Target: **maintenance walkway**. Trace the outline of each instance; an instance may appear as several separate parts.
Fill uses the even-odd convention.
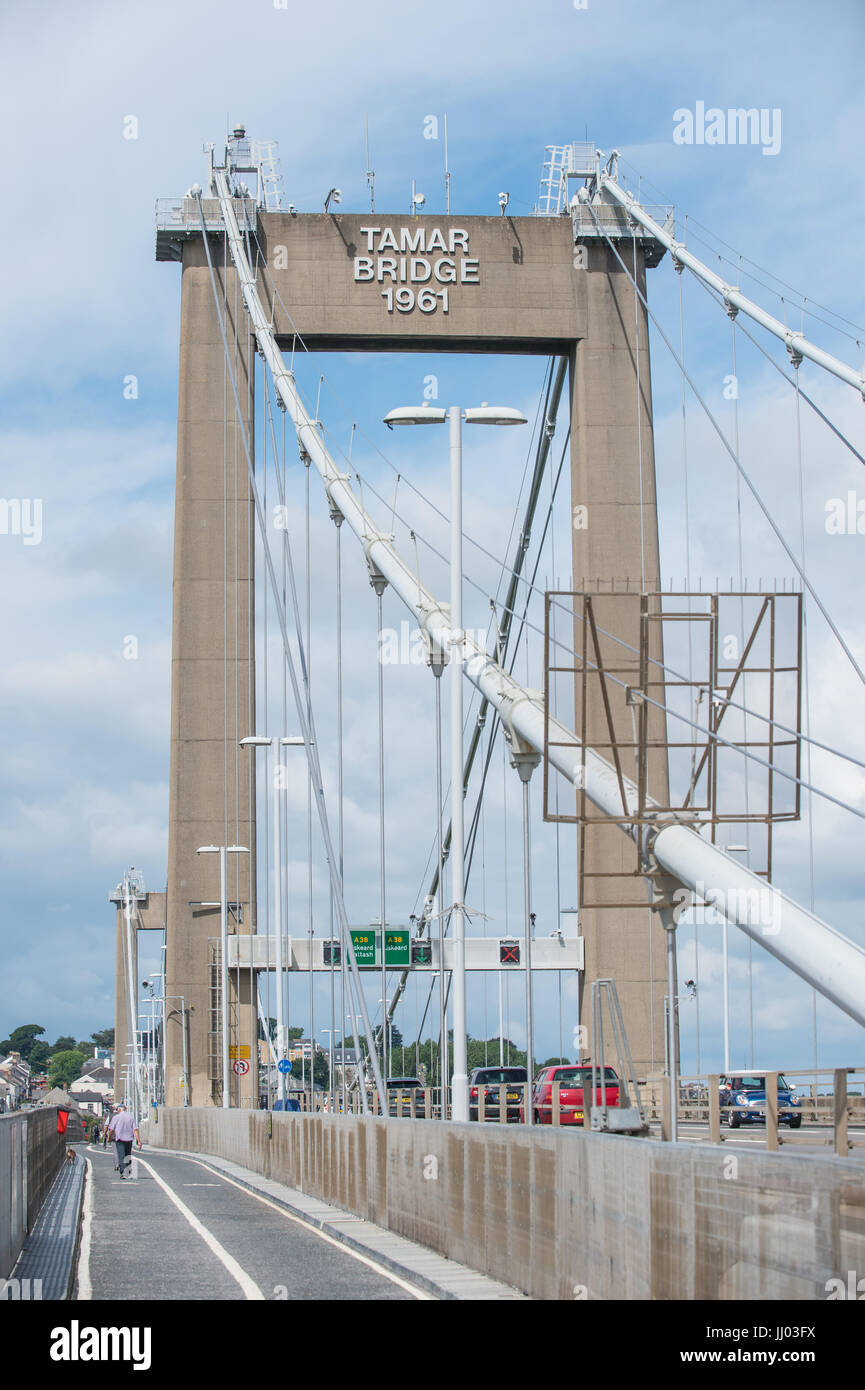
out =
[[[522,1298],[518,1291],[299,1192],[223,1160],[149,1149],[133,1153],[132,1175],[122,1179],[114,1169],[114,1148],[88,1144],[80,1149],[87,1161],[87,1176],[74,1298],[78,1300],[378,1300]]]

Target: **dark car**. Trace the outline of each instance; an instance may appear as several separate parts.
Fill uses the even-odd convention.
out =
[[[386,1079],[386,1088],[388,1095],[388,1112],[390,1116],[411,1116],[412,1094],[415,1097],[415,1118],[425,1118],[425,1094],[421,1081],[416,1077],[395,1077]]]
[[[592,1068],[590,1064],[552,1065],[544,1068],[535,1079],[532,1096],[533,1118],[535,1124],[553,1124],[553,1086],[557,1081],[560,1086],[560,1125],[584,1125],[584,1096],[586,1088],[591,1094],[592,1080]],[[618,1107],[620,1103],[620,1080],[613,1067],[604,1067],[603,1079],[597,1087],[594,1103],[599,1106],[605,1104],[609,1107]]]
[[[727,1075],[720,1078],[720,1104],[723,1119],[730,1128],[766,1119],[766,1072],[752,1072],[748,1074]],[[790,1128],[800,1128],[802,1121],[799,1098],[795,1093],[795,1088],[788,1084],[783,1074],[778,1073],[778,1122],[788,1124]]]
[[[524,1067],[512,1066],[475,1067],[469,1077],[469,1118],[473,1121],[479,1120],[481,1092],[484,1098],[485,1119],[498,1121],[500,1117],[500,1086],[506,1086],[505,1096],[506,1120],[518,1123],[528,1074]]]

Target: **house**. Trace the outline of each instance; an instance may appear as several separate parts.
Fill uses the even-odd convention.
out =
[[[93,1091],[69,1088],[75,1103],[83,1110],[97,1116],[102,1116],[106,1111],[111,1109],[113,1104],[113,1092]]]
[[[351,1085],[355,1078],[357,1069],[354,1049],[334,1048],[334,1082],[341,1087],[344,1073],[346,1085]]]
[[[5,1085],[6,1090],[5,1101],[5,1109],[18,1109],[29,1098],[30,1088],[31,1070],[28,1063],[23,1061],[19,1052],[12,1052],[0,1061],[0,1079]]]
[[[94,1114],[102,1114],[106,1106],[113,1098],[113,1073],[100,1062],[90,1064],[90,1069],[83,1070],[82,1075],[70,1084],[69,1089],[70,1096],[78,1105]]]
[[[309,1062],[312,1052],[312,1048],[313,1044],[309,1038],[292,1039],[289,1045],[289,1058],[292,1062],[299,1061]],[[315,1046],[315,1050],[317,1054],[324,1055],[326,1051],[316,1041]]]

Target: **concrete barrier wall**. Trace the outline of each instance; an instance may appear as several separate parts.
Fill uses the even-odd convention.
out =
[[[539,1299],[826,1299],[828,1281],[865,1273],[865,1166],[857,1160],[808,1155],[734,1151],[708,1145],[676,1145],[577,1131],[387,1119],[206,1109],[161,1109],[145,1135],[149,1144],[223,1157],[343,1208],[512,1285]]]
[[[0,1278],[8,1278],[17,1259],[27,1234],[31,1230],[64,1157],[67,1138],[57,1133],[57,1107],[40,1109],[0,1116]]]

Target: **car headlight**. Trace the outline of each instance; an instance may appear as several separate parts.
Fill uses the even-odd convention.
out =
[[[795,1106],[800,1103],[800,1098],[796,1095],[791,1095],[789,1099],[790,1105]]]
[[[751,1103],[748,1098],[744,1092],[738,1094],[735,1098],[737,1104],[747,1105]]]

